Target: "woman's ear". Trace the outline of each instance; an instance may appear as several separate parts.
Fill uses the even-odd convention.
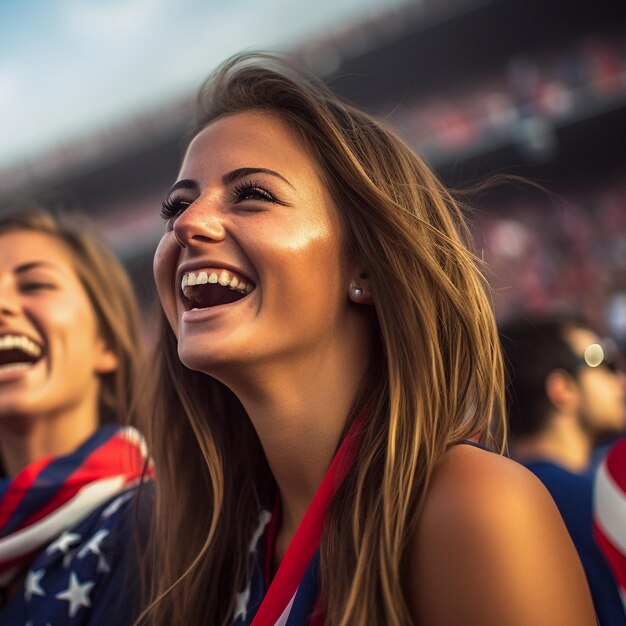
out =
[[[372,305],[373,303],[371,288],[367,272],[363,271],[356,271],[353,275],[348,288],[348,293],[350,300],[356,304]]]
[[[104,374],[111,373],[117,369],[119,365],[119,358],[103,339],[100,339],[95,360],[94,369],[97,374]]]

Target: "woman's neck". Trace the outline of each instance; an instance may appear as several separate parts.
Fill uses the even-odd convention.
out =
[[[245,408],[256,430],[280,492],[282,508],[281,535],[290,539],[305,513],[331,462],[355,400],[359,385],[369,367],[370,359],[369,342],[360,342],[356,348],[345,350],[343,346],[316,356],[309,353],[300,361],[293,359],[288,363],[269,368],[266,364],[250,385],[250,379],[233,389]]]
[[[0,417],[0,456],[4,470],[8,476],[14,476],[31,463],[46,456],[60,456],[69,453],[94,433],[98,426],[98,412],[92,401],[54,414],[22,416],[22,415]]]

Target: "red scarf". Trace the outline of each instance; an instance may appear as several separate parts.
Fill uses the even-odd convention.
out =
[[[284,626],[291,615],[295,597],[314,556],[318,550],[324,523],[330,502],[346,475],[353,462],[360,436],[360,426],[364,420],[361,415],[352,425],[340,446],[326,474],[291,541],[274,577],[250,626]],[[319,596],[316,607],[310,622],[310,626],[323,626],[323,616],[319,609],[320,603]],[[271,537],[275,533],[270,526],[268,533],[268,550],[266,558],[266,569],[271,560],[274,542]]]

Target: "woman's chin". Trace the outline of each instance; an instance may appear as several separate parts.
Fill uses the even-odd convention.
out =
[[[178,353],[181,362],[189,369],[200,372],[219,379],[221,378],[221,374],[229,371],[241,364],[242,358],[233,350],[223,350],[214,344],[211,348],[198,345],[198,342],[179,342]]]

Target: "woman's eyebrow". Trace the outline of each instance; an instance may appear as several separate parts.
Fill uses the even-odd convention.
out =
[[[41,260],[36,260],[34,261],[28,262],[17,266],[14,270],[14,273],[18,274],[25,273],[33,269],[36,269],[41,267],[48,268],[55,270],[61,269],[54,264],[46,261]]]
[[[199,186],[197,182],[193,180],[189,179],[181,179],[174,184],[169,190],[167,195],[171,195],[175,191],[179,189],[187,189],[198,190]]]
[[[264,168],[246,167],[233,170],[229,172],[222,177],[222,180],[225,185],[228,185],[243,177],[258,173],[268,174],[279,178],[293,188],[293,185],[284,177],[280,174],[272,170]]]

